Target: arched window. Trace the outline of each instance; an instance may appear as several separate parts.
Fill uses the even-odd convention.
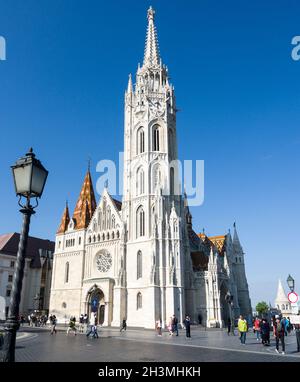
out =
[[[136,216],[136,236],[137,238],[145,235],[145,214],[142,206],[140,206],[137,211]]]
[[[175,145],[175,143],[173,137],[173,133],[171,129],[169,129],[169,133],[168,136],[169,140],[168,144],[169,156],[171,159],[174,159]]]
[[[69,263],[68,261],[65,265],[65,283],[68,283],[69,279]]]
[[[142,309],[142,294],[139,292],[137,295],[137,310]]]
[[[141,195],[144,194],[144,172],[142,168],[140,168],[137,170],[136,179],[136,193],[137,195]]]
[[[283,309],[281,310],[285,310],[285,305],[283,303],[281,308]]]
[[[145,152],[145,136],[143,128],[140,128],[137,133],[137,154],[140,154]]]
[[[114,230],[115,226],[115,215],[112,215],[112,227]]]
[[[143,278],[142,277],[142,252],[140,251],[138,251],[137,256],[137,279]]]
[[[103,207],[102,220],[103,218],[102,223],[103,221],[102,226],[102,230],[105,230],[106,228],[106,199],[104,196],[103,201]]]
[[[81,244],[81,237],[79,237],[78,242],[80,246]]]
[[[170,195],[174,195],[174,167],[171,167],[170,170]]]
[[[159,151],[160,149],[160,133],[159,126],[157,125],[155,125],[153,129],[153,151]]]

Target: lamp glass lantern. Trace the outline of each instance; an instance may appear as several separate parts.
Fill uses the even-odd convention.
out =
[[[47,180],[48,172],[43,166],[39,160],[35,158],[32,147],[27,154],[16,162],[16,164],[11,167],[12,169],[14,179],[15,189],[17,195],[26,197],[28,199],[34,197],[38,197],[40,198],[43,192],[46,181]]]
[[[295,281],[291,276],[290,274],[287,279],[287,283],[289,288],[290,288],[291,291],[294,291]]]

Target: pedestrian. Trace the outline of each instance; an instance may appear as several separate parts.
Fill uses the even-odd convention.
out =
[[[120,329],[120,332],[124,331],[122,330],[126,331],[127,327],[126,321],[125,317],[122,321],[122,325]]]
[[[202,323],[202,316],[199,312],[198,317],[198,322],[200,326]]]
[[[88,316],[86,313],[83,318],[83,330],[86,334],[87,331],[88,323]]]
[[[84,316],[82,313],[79,318],[79,326],[78,328],[79,332],[83,333],[84,329],[83,318],[84,320]]]
[[[279,342],[281,342],[282,350],[282,354],[285,354],[285,329],[283,321],[278,318],[277,317],[275,326],[276,344],[276,350],[275,348],[276,353],[279,353]]]
[[[157,334],[158,336],[162,336],[162,325],[160,317],[156,322],[156,326],[155,324]]]
[[[231,327],[231,320],[232,319],[228,318],[227,323],[227,329],[228,337],[230,335]]]
[[[270,344],[270,326],[267,320],[265,319],[263,319],[261,325],[260,330],[261,328],[261,334],[262,344],[265,346],[269,346]]]
[[[173,333],[173,319],[174,318],[170,317],[168,325],[169,335],[171,335],[172,337]]]
[[[260,319],[258,318],[260,317],[256,317],[254,323],[254,329],[256,336],[256,340],[259,341],[261,340],[261,325],[262,323]]]
[[[92,337],[95,338],[95,337],[99,338],[97,330],[97,317],[96,313],[94,313],[91,318],[91,322],[90,329],[86,335],[88,338],[92,333]]]
[[[176,331],[176,336],[180,335],[179,334],[178,329],[178,320],[175,314],[174,313],[172,320],[172,326],[173,326],[172,330],[174,334]]]
[[[76,319],[75,317],[71,317],[69,323],[69,325],[67,329],[67,335],[68,335],[70,330],[72,330],[74,333],[76,337],[77,332],[76,325]]]
[[[55,332],[55,334],[57,333],[56,328],[57,320],[55,315],[52,315],[50,316],[51,318],[50,322],[51,326],[51,330],[50,334],[53,335]]]
[[[241,314],[240,317],[238,321],[238,329],[240,333],[240,338],[241,344],[245,345],[246,341],[246,335],[248,328],[247,322]]]
[[[297,352],[300,352],[300,324],[295,324],[294,327],[295,327],[295,331],[297,343]]]
[[[191,320],[189,316],[190,315],[186,315],[185,317],[184,324],[186,331],[186,336],[187,338],[191,338],[190,329]]]

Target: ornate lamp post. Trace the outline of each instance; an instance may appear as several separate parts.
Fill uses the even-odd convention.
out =
[[[291,277],[290,273],[287,279],[287,283],[292,293],[293,291],[294,293],[295,281],[292,277]]]
[[[30,221],[31,215],[35,213],[34,209],[38,204],[38,200],[42,195],[48,174],[48,172],[43,166],[39,160],[35,158],[32,147],[24,157],[20,158],[12,168],[16,193],[19,198],[20,211],[23,215],[23,224],[18,249],[16,267],[13,280],[12,294],[11,294],[9,315],[4,325],[5,329],[4,342],[1,362],[15,362],[15,352],[16,334],[19,327],[19,307],[21,296],[23,276],[24,275],[25,257],[27,245]],[[36,206],[30,205],[31,198],[36,198]],[[26,201],[25,205],[20,204],[23,196]]]

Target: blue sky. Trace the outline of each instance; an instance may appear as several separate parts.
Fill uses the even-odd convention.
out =
[[[7,61],[0,61],[0,137],[1,147],[0,174],[0,193],[2,204],[0,223],[0,233],[18,231],[21,223],[9,166],[31,146],[50,172],[49,179],[37,213],[32,220],[31,235],[53,239],[67,198],[72,209],[78,196],[87,165],[87,158],[92,157],[92,173],[95,184],[97,177],[96,162],[104,158],[117,160],[119,151],[123,151],[123,99],[129,72],[135,74],[138,62],[142,61],[146,28],[146,11],[150,4],[156,9],[156,23],[163,62],[168,65],[177,96],[179,155],[181,159],[203,159],[205,163],[205,200],[203,205],[192,209],[195,230],[200,232],[204,226],[207,235],[225,234],[236,220],[245,254],[250,292],[254,304],[259,300],[274,301],[279,276],[285,281],[289,272],[293,275],[300,290],[300,251],[297,244],[299,234],[300,90],[300,61],[291,60],[292,37],[300,34],[300,5],[298,1],[213,1],[209,0],[147,1],[46,0],[40,1],[0,0],[0,35],[5,37],[7,45]]]

